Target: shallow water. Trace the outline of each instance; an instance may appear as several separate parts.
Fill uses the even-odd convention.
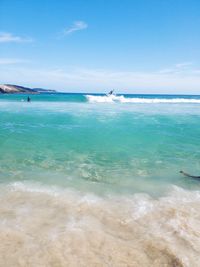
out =
[[[125,101],[103,101],[104,95],[88,101],[84,95],[73,95],[44,95],[32,96],[32,103],[25,103],[25,95],[0,95],[0,250],[0,266],[146,266],[200,266],[199,258],[200,238],[200,184],[198,180],[186,178],[178,173],[181,169],[198,176],[200,171],[199,128],[200,108],[197,95],[193,97],[179,96],[125,96]]]
[[[1,204],[0,215],[0,252],[2,256],[0,260],[0,266],[199,266],[200,240],[200,192],[188,192],[174,187],[169,194],[156,200],[147,195],[137,194],[130,196],[122,196],[98,197],[92,194],[87,194],[67,189],[49,188],[40,184],[18,183],[2,186],[0,197]]]

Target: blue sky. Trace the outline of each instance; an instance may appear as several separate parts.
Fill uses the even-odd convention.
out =
[[[0,0],[0,83],[11,83],[34,87],[54,88],[61,91],[80,92],[106,92],[113,87],[117,92],[136,93],[177,93],[200,94],[200,1],[196,0],[83,0]]]

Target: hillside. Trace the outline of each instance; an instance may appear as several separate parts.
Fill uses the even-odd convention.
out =
[[[9,94],[10,92],[10,94],[15,93],[25,93],[32,94],[45,93],[49,93],[49,92],[53,93],[57,92],[55,90],[51,90],[47,89],[47,90],[40,88],[30,88],[17,85],[7,84],[1,84],[0,87],[0,93],[5,93]]]

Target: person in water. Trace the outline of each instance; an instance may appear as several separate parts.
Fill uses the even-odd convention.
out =
[[[185,176],[192,178],[195,178],[200,179],[200,176],[194,176],[184,172],[185,171],[180,170],[182,171],[179,172]]]
[[[27,98],[27,102],[31,102],[31,100],[29,96]]]
[[[108,94],[108,95],[112,95],[114,91],[115,90],[111,90]]]

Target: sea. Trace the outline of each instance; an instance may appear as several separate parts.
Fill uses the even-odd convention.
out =
[[[200,176],[200,96],[186,95],[119,95],[57,93],[30,95],[31,102],[27,102],[28,95],[18,94],[0,94],[0,267],[7,267],[119,267],[200,267],[200,179],[187,177],[180,173],[181,170],[192,175]]]

